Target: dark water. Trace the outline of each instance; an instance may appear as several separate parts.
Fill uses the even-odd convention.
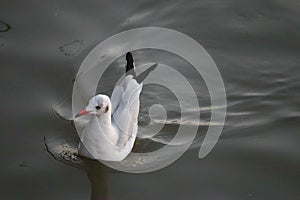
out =
[[[12,1],[0,0],[0,49],[1,125],[0,144],[1,166],[1,199],[90,199],[92,182],[94,198],[108,195],[113,199],[250,199],[298,199],[300,182],[299,120],[300,60],[300,5],[298,1],[268,0],[240,1],[236,0],[190,1],[85,1]],[[227,118],[222,136],[213,151],[203,160],[197,158],[199,148],[193,148],[171,166],[156,172],[140,175],[120,173],[102,174],[100,166],[88,163],[88,172],[58,162],[47,152],[44,143],[44,138],[66,138],[75,134],[71,124],[58,118],[52,113],[52,108],[64,101],[64,107],[60,109],[67,112],[74,79],[81,63],[90,50],[101,41],[118,32],[142,26],[159,26],[177,30],[190,36],[204,46],[216,63],[223,77],[227,95]],[[199,130],[200,139],[209,122],[210,103],[204,86],[203,93],[198,93],[200,108],[203,112],[203,123]],[[191,81],[197,81],[199,77],[195,77],[191,74]],[[176,121],[176,113],[171,117]]]

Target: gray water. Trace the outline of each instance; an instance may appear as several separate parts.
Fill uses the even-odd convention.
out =
[[[300,38],[300,5],[298,1],[268,0],[241,1],[235,0],[175,1],[79,1],[12,1],[0,0],[0,46],[1,128],[0,152],[1,158],[1,199],[87,199],[108,196],[112,199],[164,199],[298,199],[300,194],[299,110]],[[200,160],[197,156],[199,150],[197,145],[182,156],[178,161],[166,168],[149,174],[136,175],[110,172],[92,161],[86,160],[88,167],[84,170],[58,162],[47,152],[43,138],[50,138],[59,143],[68,138],[74,136],[74,129],[70,123],[59,118],[52,111],[58,106],[61,113],[67,113],[71,104],[70,100],[74,78],[82,61],[93,47],[110,36],[125,30],[144,26],[157,26],[177,30],[188,35],[203,45],[216,63],[223,78],[226,89],[228,105],[225,126],[220,139],[211,153],[205,158]],[[198,137],[201,139],[209,123],[210,109],[210,101],[204,84],[201,78],[188,71],[191,82],[197,82],[198,98],[202,116]],[[113,81],[122,73],[121,69],[113,76],[108,76],[99,87],[99,92],[110,93]],[[155,96],[163,102],[169,97],[156,88],[145,88],[144,95]],[[134,52],[138,63],[146,62],[140,52]],[[170,117],[175,123],[179,116],[174,111]],[[166,134],[172,134],[176,124],[167,130]],[[192,123],[194,119],[185,119],[184,123]],[[145,110],[141,110],[141,116],[147,117]],[[159,61],[167,57],[153,57]],[[147,101],[142,101],[142,105],[147,106]],[[172,105],[165,104],[172,110]],[[180,61],[172,61],[174,65]]]

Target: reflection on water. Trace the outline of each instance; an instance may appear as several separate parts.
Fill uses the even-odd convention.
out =
[[[67,137],[65,136],[60,136],[49,138],[45,138],[45,144],[49,153],[57,160],[63,163],[71,166],[85,171],[89,179],[91,186],[91,200],[101,199],[106,200],[104,199],[109,199],[108,187],[107,176],[108,173],[113,173],[117,172],[106,167],[97,161],[82,157],[78,156],[77,145],[78,147],[79,138],[75,135]]]
[[[4,199],[90,199],[90,182],[97,187],[94,191],[106,196],[109,190],[111,199],[288,199],[296,199],[299,195],[299,104],[299,29],[299,4],[295,1],[265,1],[255,0],[250,3],[235,0],[197,1],[125,1],[104,2],[92,1],[29,1],[20,2],[2,1],[0,8],[0,19],[13,28],[0,34],[0,54],[1,71],[0,76],[1,97],[0,102],[2,106],[0,152],[2,159],[1,165],[2,195]],[[136,175],[109,172],[107,176],[99,169],[103,166],[93,165],[88,169],[88,180],[85,172],[56,162],[46,151],[44,145],[44,137],[63,145],[73,143],[69,141],[62,142],[70,136],[74,142],[74,129],[70,123],[57,118],[52,112],[53,105],[59,105],[59,111],[68,117],[71,103],[72,82],[83,59],[94,46],[111,35],[127,29],[144,26],[161,26],[177,30],[191,36],[206,48],[218,66],[224,80],[228,99],[226,124],[220,140],[209,156],[201,160],[197,158],[198,149],[208,124],[212,123],[218,125],[218,122],[210,122],[210,99],[202,79],[194,74],[191,68],[181,71],[196,87],[199,103],[202,121],[194,148],[189,151],[179,160],[167,168],[150,174]],[[148,101],[161,100],[169,110],[170,115],[165,128],[166,133],[171,133],[178,123],[193,124],[193,117],[178,121],[176,101],[166,101],[165,90],[153,90],[145,88],[143,97],[149,97]],[[120,59],[109,70],[98,90],[110,95],[114,82],[124,72],[117,66],[123,66]],[[152,56],[141,51],[136,53],[138,64],[163,60],[167,55],[154,52]],[[186,64],[171,55],[169,61],[172,66],[177,69]],[[67,56],[58,49],[77,40],[82,41],[82,45],[66,48]],[[147,125],[147,103],[143,103],[140,121]],[[151,141],[146,140],[138,144],[140,149],[146,149],[155,145]],[[0,29],[5,30],[5,25],[1,24]],[[155,122],[160,123],[158,118]]]

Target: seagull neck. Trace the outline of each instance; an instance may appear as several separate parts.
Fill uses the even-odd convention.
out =
[[[111,126],[111,117],[110,113],[106,113],[98,116],[98,120],[102,125],[107,126]]]

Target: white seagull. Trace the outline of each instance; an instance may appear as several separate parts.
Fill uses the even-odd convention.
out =
[[[79,154],[93,159],[107,161],[121,161],[126,158],[133,148],[136,137],[137,136],[139,107],[140,103],[139,98],[143,85],[142,83],[139,84],[136,79],[132,54],[129,51],[126,55],[127,64],[126,69],[127,74],[120,84],[114,88],[111,98],[105,95],[101,94],[91,98],[87,106],[74,117],[77,117],[88,114],[92,115],[90,120],[84,129],[80,139],[81,141],[78,148]]]

